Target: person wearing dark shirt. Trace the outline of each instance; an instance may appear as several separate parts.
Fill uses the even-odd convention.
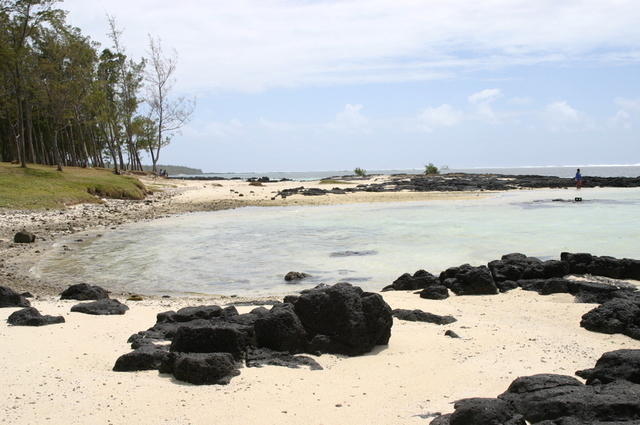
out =
[[[579,168],[577,170],[576,174],[574,178],[576,182],[576,188],[579,189],[582,187],[582,176]]]

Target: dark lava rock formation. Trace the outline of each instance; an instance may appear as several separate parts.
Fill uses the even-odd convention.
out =
[[[82,303],[72,306],[71,311],[81,313],[93,315],[122,315],[130,309],[125,305],[114,299],[102,299],[100,300],[88,303]]]
[[[97,300],[109,298],[108,292],[104,289],[98,286],[93,286],[85,283],[76,284],[69,287],[61,293],[61,300],[77,300],[81,301],[92,300]]]
[[[224,385],[228,384],[233,377],[239,375],[240,372],[232,355],[228,353],[214,352],[210,353],[170,353],[163,361],[159,369],[161,373],[171,373],[177,380],[191,383],[197,385],[211,385],[213,384]]]
[[[441,285],[439,278],[424,270],[419,270],[412,275],[408,273],[406,273],[397,278],[392,284],[382,289],[382,291],[399,290],[414,290],[423,289],[435,285]]]
[[[505,392],[494,399],[481,398],[463,399],[454,404],[455,411],[451,414],[441,416],[433,420],[430,424],[443,425],[502,424],[523,425],[527,423],[541,425],[616,424],[636,424],[640,422],[640,350],[620,350],[604,354],[597,363],[595,368],[576,372],[587,379],[586,385],[571,376],[543,374],[516,378]]]
[[[501,259],[489,262],[487,266],[474,267],[466,264],[443,271],[438,278],[423,269],[413,274],[405,273],[382,291],[401,290],[420,290],[420,297],[430,299],[443,299],[449,296],[448,289],[457,295],[492,295],[518,288],[544,295],[559,293],[568,293],[575,297],[576,302],[600,304],[600,306],[584,315],[580,326],[592,331],[611,334],[618,333],[640,340],[640,293],[634,285],[615,281],[606,282],[589,280],[589,275],[595,275],[613,279],[640,279],[640,260],[603,256],[599,257],[586,253],[572,253],[562,252],[560,260],[549,260],[545,261],[518,253],[505,254]],[[565,278],[570,274],[588,274],[587,278],[579,280]]]
[[[128,339],[135,351],[119,357],[113,370],[124,371],[158,369],[162,372],[173,373],[175,378],[196,384],[223,384],[239,373],[238,369],[244,360],[248,367],[258,367],[269,364],[290,367],[308,366],[312,369],[322,369],[313,359],[295,354],[304,353],[316,354],[331,353],[353,356],[368,353],[377,345],[386,345],[391,335],[392,319],[391,309],[378,294],[368,293],[347,283],[339,283],[332,286],[323,285],[304,291],[298,296],[285,297],[285,302],[274,305],[270,310],[259,307],[246,314],[239,314],[234,307],[205,306],[184,308],[177,312],[171,311],[158,314],[156,324],[151,328],[133,335]]]
[[[291,271],[285,275],[284,280],[288,282],[293,282],[305,279],[305,278],[312,277],[308,274],[303,272],[299,272]]]
[[[24,230],[23,231],[17,232],[14,236],[14,243],[26,244],[35,242],[37,236]]]
[[[612,299],[583,315],[580,325],[586,329],[597,332],[612,334],[618,333],[623,334],[635,339],[640,340],[640,294],[631,294],[626,297],[616,298]]]
[[[29,307],[30,303],[25,296],[18,293],[8,287],[0,286],[0,308],[7,307]]]
[[[15,326],[32,326],[36,327],[55,324],[64,323],[65,321],[64,317],[60,316],[56,316],[42,315],[36,308],[28,307],[15,312],[10,315],[7,320],[8,323]]]
[[[457,321],[453,316],[443,316],[437,315],[427,312],[420,310],[414,310],[396,309],[392,311],[393,316],[401,320],[418,322],[422,322],[431,323],[439,325],[444,325],[453,323]]]
[[[478,174],[455,173],[457,174],[425,175],[393,175],[390,180],[381,183],[361,184],[354,187],[325,189],[319,188],[307,188],[303,186],[282,190],[276,195],[285,198],[292,195],[315,196],[361,192],[396,192],[403,191],[422,192],[441,191],[448,192],[493,190],[502,191],[526,188],[567,188],[575,186],[575,181],[571,178],[563,178],[551,176],[520,175]],[[583,180],[583,187],[640,187],[640,177],[593,177],[585,176]]]
[[[448,288],[457,295],[493,295],[499,292],[489,269],[485,266],[474,267],[467,264],[457,267],[453,267],[448,269],[441,273],[440,280],[444,286]]]

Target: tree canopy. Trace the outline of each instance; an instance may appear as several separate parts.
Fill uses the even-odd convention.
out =
[[[150,60],[130,58],[127,54],[115,18],[107,16],[108,35],[112,45],[104,48],[67,22],[66,12],[58,7],[58,0],[0,0],[0,161],[10,161],[22,164],[33,163],[62,166],[113,166],[116,173],[123,169],[142,170],[141,152],[148,152],[155,168],[161,149],[189,118],[193,109],[193,103],[172,96],[171,90],[176,64],[175,57],[164,57],[159,41],[150,37]],[[160,98],[153,94],[158,92],[158,78],[165,78]],[[158,70],[165,73],[158,77]],[[152,69],[146,69],[149,62]]]

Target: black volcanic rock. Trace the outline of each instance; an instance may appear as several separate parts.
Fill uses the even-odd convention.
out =
[[[307,347],[307,334],[300,320],[296,314],[293,305],[289,304],[275,305],[267,314],[261,315],[255,322],[255,334],[258,347],[263,347],[278,351],[284,351],[292,353],[304,352]]]
[[[457,321],[454,317],[450,316],[441,316],[419,310],[414,310],[396,309],[392,311],[393,316],[401,320],[419,322],[434,323],[432,324],[444,325],[453,323]]]
[[[640,384],[640,349],[622,349],[615,351],[604,353],[597,362],[594,368],[577,371],[576,375],[586,379],[588,385],[596,383],[608,383],[617,380],[625,380],[636,384]]]
[[[103,299],[93,302],[76,304],[71,309],[72,312],[77,312],[92,315],[124,315],[129,309],[127,306],[114,299]]]
[[[172,341],[170,350],[174,352],[197,353],[210,353],[221,352],[230,353],[236,359],[241,359],[249,346],[252,345],[253,333],[253,327],[232,323],[219,322],[197,327],[191,327],[183,326],[178,329]]]
[[[64,323],[65,321],[64,317],[60,316],[56,316],[42,315],[36,308],[28,307],[15,312],[10,315],[7,320],[8,323],[15,326],[41,326]]]
[[[582,318],[580,325],[586,329],[591,331],[609,334],[621,333],[635,339],[640,340],[640,296],[631,296],[626,298],[615,298],[586,313]]]
[[[542,295],[546,295],[558,293],[568,293],[575,296],[577,302],[592,303],[603,303],[615,298],[622,298],[635,291],[630,288],[624,288],[611,284],[581,280],[572,280],[560,278],[551,278],[549,279],[539,279],[521,280],[516,283],[524,290],[534,291]]]
[[[322,345],[316,343],[316,347],[324,346],[336,354],[359,355],[369,352],[377,345],[386,345],[390,337],[393,322],[390,308],[379,294],[363,292],[361,288],[353,286],[347,283],[339,283],[332,286],[315,288],[304,292],[293,303],[295,312],[298,316],[308,334],[313,338],[317,336],[325,336],[315,341],[323,341]]]
[[[30,302],[22,295],[7,287],[0,286],[0,308],[7,307],[30,307]]]
[[[14,243],[26,244],[35,242],[36,238],[36,236],[32,233],[31,233],[24,230],[23,231],[17,232],[14,236]]]
[[[501,293],[504,293],[514,289],[518,288],[519,286],[518,282],[510,280],[502,280],[504,281],[499,281],[495,282],[498,289]]]
[[[488,268],[484,266],[476,267],[465,264],[461,266],[450,268],[440,274],[440,281],[448,288],[457,295],[492,295],[498,293],[498,289]]]
[[[232,355],[227,353],[214,352],[216,353],[171,353],[164,359],[160,368],[160,373],[172,373],[177,380],[197,385],[225,385],[229,383],[232,378],[240,374],[238,367]]]
[[[77,300],[81,301],[90,300],[96,300],[105,299],[109,298],[108,292],[104,289],[98,286],[89,285],[85,283],[78,284],[72,285],[65,290],[61,294],[61,300]]]
[[[629,258],[618,259],[608,256],[597,257],[587,253],[573,253],[563,252],[561,255],[561,260],[568,264],[571,273],[576,274],[589,274],[619,279],[631,279],[640,280],[640,260],[628,259]]]
[[[322,366],[311,357],[298,355],[292,355],[288,353],[275,351],[263,348],[251,349],[247,353],[246,363],[247,367],[262,367],[267,365],[272,366],[277,366],[297,369],[301,367],[307,367],[311,370],[323,370]]]
[[[495,281],[498,282],[506,280],[512,280],[541,278],[545,277],[545,267],[543,262],[537,258],[533,257],[529,257],[520,253],[512,253],[501,256],[501,260],[496,260],[489,263],[488,266]],[[551,264],[547,268],[552,269]]]
[[[526,425],[522,415],[518,414],[509,403],[499,399],[483,398],[471,398],[457,401],[454,405],[455,411],[449,418],[449,425],[478,425],[482,424],[491,425]]]
[[[158,370],[163,362],[169,354],[167,347],[165,346],[146,345],[129,353],[123,355],[118,358],[113,368],[113,371],[122,372],[126,372],[148,370]]]
[[[284,280],[288,282],[293,282],[302,280],[306,278],[311,277],[309,274],[303,272],[299,272],[291,271],[285,275]]]
[[[420,293],[420,297],[424,299],[441,300],[445,299],[449,297],[449,292],[447,288],[443,285],[432,285],[423,289]]]
[[[396,290],[413,290],[422,289],[436,285],[441,287],[441,283],[437,277],[424,270],[419,270],[412,275],[408,273],[406,273],[397,278],[392,284],[384,288],[383,291]]]
[[[499,398],[508,402],[529,422],[534,423],[546,420],[555,420],[566,417],[571,417],[588,424],[594,421],[609,421],[640,420],[640,386],[621,380],[602,385],[587,385],[571,383],[566,385],[560,385],[548,386],[535,390],[517,393],[512,392],[511,388]],[[539,375],[520,379],[538,379]]]

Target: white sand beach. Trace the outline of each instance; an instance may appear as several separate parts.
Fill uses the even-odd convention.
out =
[[[504,391],[515,377],[539,373],[573,374],[576,370],[591,367],[603,352],[620,348],[640,348],[640,343],[624,336],[593,333],[579,327],[580,316],[595,306],[588,304],[576,304],[568,294],[540,296],[533,292],[516,290],[502,295],[453,297],[443,301],[424,300],[409,292],[386,292],[383,297],[394,308],[420,309],[437,314],[451,314],[459,320],[447,326],[395,320],[388,347],[379,347],[369,355],[350,358],[325,355],[315,358],[325,370],[291,369],[280,367],[246,368],[226,386],[195,386],[178,382],[155,371],[122,373],[110,371],[117,357],[131,350],[126,342],[129,335],[154,325],[156,313],[189,305],[207,304],[207,300],[181,299],[128,302],[130,309],[124,316],[92,316],[69,312],[72,301],[36,300],[31,303],[44,314],[64,315],[67,323],[39,328],[11,327],[3,320],[16,309],[0,309],[0,337],[3,342],[0,359],[3,382],[0,391],[0,401],[4,424],[47,424],[207,424],[221,422],[232,424],[337,424],[424,424],[428,415],[453,410],[452,402],[460,398],[480,396],[493,397]],[[452,339],[443,335],[447,328],[460,334],[461,339]],[[249,307],[240,307],[240,313],[248,311]]]

